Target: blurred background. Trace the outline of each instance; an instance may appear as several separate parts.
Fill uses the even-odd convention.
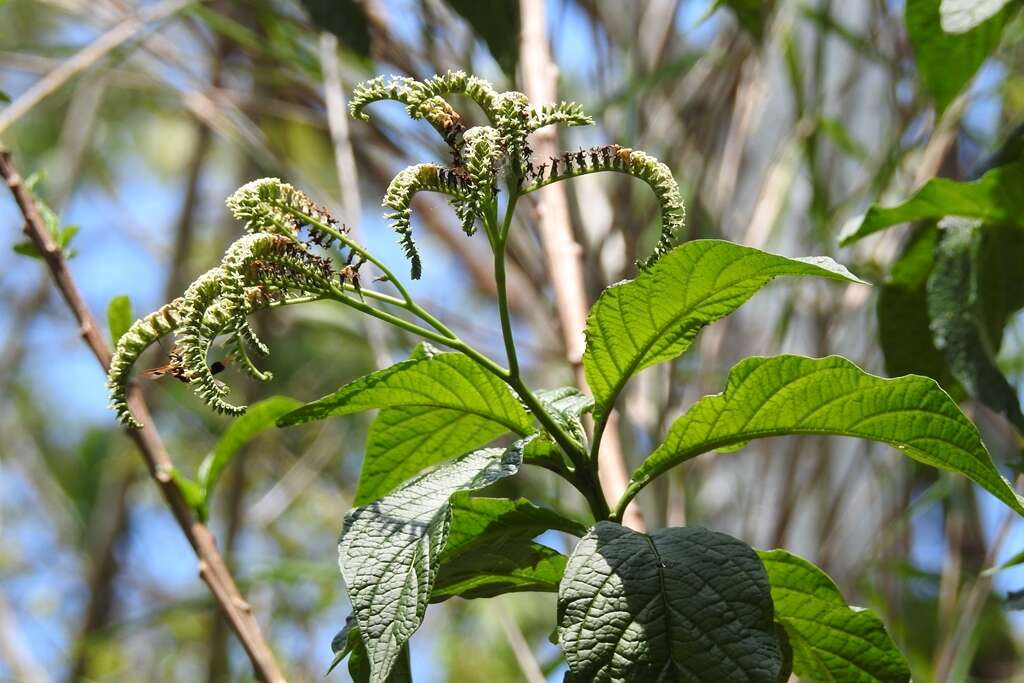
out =
[[[500,90],[518,88],[519,12],[515,0],[365,0],[361,2],[262,0],[0,0],[0,136],[24,174],[39,173],[36,192],[76,232],[70,242],[72,270],[94,312],[102,316],[112,298],[126,293],[140,316],[178,294],[241,233],[222,203],[231,190],[254,177],[279,175],[329,207],[400,274],[408,271],[378,206],[391,176],[410,163],[448,158],[430,126],[408,120],[400,104],[374,104],[370,124],[348,120],[340,113],[354,84],[382,72],[424,77],[458,67],[492,80]],[[582,103],[598,125],[559,133],[566,150],[611,142],[648,151],[672,167],[689,207],[685,239],[718,237],[792,256],[830,255],[871,281],[884,280],[908,233],[900,228],[840,250],[838,232],[873,202],[896,202],[934,174],[963,179],[1024,117],[1024,30],[1013,18],[969,85],[939,119],[907,37],[903,1],[548,0],[546,13],[561,97]],[[197,577],[195,558],[106,404],[104,378],[39,261],[19,253],[22,219],[8,192],[0,196],[0,680],[26,682],[251,681],[249,664]],[[1018,567],[981,579],[979,571],[1024,549],[1024,527],[967,480],[919,468],[889,448],[839,439],[766,439],[738,454],[700,458],[648,488],[639,500],[649,527],[700,523],[762,548],[785,546],[826,568],[851,602],[876,609],[910,659],[916,681],[1024,681],[1024,620],[1012,608],[1024,574]],[[332,659],[330,641],[349,611],[336,565],[336,540],[357,479],[369,416],[352,416],[260,435],[227,472],[211,514],[212,529],[291,681],[321,681]],[[719,392],[728,369],[744,355],[777,353],[844,354],[874,373],[885,374],[873,289],[800,282],[773,284],[740,312],[705,331],[687,357],[645,371],[619,403],[621,437],[629,464],[638,465],[677,415],[701,395]],[[524,594],[432,606],[411,647],[417,681],[478,681],[561,680],[563,666],[548,636],[555,624],[554,595]],[[309,401],[408,353],[417,340],[370,325],[343,307],[320,304],[259,316],[275,379],[269,387],[232,379],[251,402],[276,393]],[[464,237],[450,208],[418,199],[415,226],[425,272],[412,293],[461,336],[496,359],[503,356],[486,241]],[[657,237],[659,208],[646,187],[614,173],[567,182],[574,233],[583,248],[588,297],[630,274]],[[536,388],[571,384],[540,240],[527,205],[512,239],[511,305],[530,383]],[[191,473],[230,423],[202,407],[183,385],[167,380],[146,385],[155,420],[179,468]],[[1019,447],[1001,417],[967,401],[999,464],[1019,460]],[[546,471],[531,471],[507,486],[511,492],[584,510]],[[1024,329],[1010,323],[998,359],[1016,387],[1024,370]],[[11,120],[9,106],[59,69],[70,69],[45,96]],[[342,666],[328,680],[348,680]]]

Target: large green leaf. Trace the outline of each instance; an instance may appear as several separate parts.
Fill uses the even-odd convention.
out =
[[[942,350],[954,375],[971,396],[981,401],[995,411],[1003,414],[1024,434],[1024,421],[1016,391],[997,366],[995,359],[1005,322],[1005,315],[989,326],[986,315],[994,302],[982,292],[981,274],[987,264],[982,262],[982,251],[985,235],[979,222],[962,219],[948,219],[939,225],[945,229],[936,256],[934,269],[927,282],[928,310],[936,346]],[[1014,288],[1018,289],[1024,254],[1024,231],[1011,231],[1020,233],[1016,255],[1019,259],[1011,267],[1016,270]],[[1008,287],[992,293],[1005,297],[1014,292]],[[1004,239],[999,246],[1009,247]]]
[[[848,606],[834,583],[824,572],[805,560],[784,550],[758,551],[769,578],[776,619],[785,629],[793,655],[793,673],[806,680],[841,683],[906,683],[911,678],[908,664],[887,633],[881,620],[873,612]]]
[[[560,590],[558,604],[559,641],[574,681],[657,682],[775,683],[782,667],[782,654],[775,635],[770,589],[764,567],[752,548],[729,536],[697,527],[664,529],[648,535],[603,520],[580,542],[570,558]]]
[[[380,498],[408,479],[432,465],[479,448],[508,431],[509,427],[478,414],[426,405],[410,405],[383,409],[370,427],[363,463],[353,505],[360,506]],[[421,343],[411,352],[410,361],[435,357],[442,353],[428,343]]]
[[[256,403],[249,407],[244,415],[233,420],[212,451],[205,457],[198,470],[198,482],[201,494],[201,509],[204,517],[215,487],[222,473],[241,448],[263,431],[274,426],[277,419],[300,406],[301,402],[287,396],[274,396]]]
[[[548,530],[558,530],[579,536],[587,532],[586,527],[551,510],[539,507],[524,499],[472,498],[465,494],[458,494],[452,498],[452,522],[431,599],[435,602],[455,596],[466,598],[489,597],[509,592],[534,591],[556,592],[564,570],[566,558],[554,550],[531,540]]]
[[[948,33],[962,33],[972,30],[1000,12],[1012,0],[941,0],[940,15],[942,29]]]
[[[811,275],[853,282],[861,282],[842,266],[828,258],[818,257],[792,259],[720,240],[697,240],[680,245],[634,279],[614,285],[605,290],[590,311],[586,327],[587,345],[583,358],[587,379],[595,398],[595,419],[600,420],[612,407],[619,392],[630,376],[651,365],[674,358],[686,351],[701,328],[733,312],[768,282],[779,275]]]
[[[403,406],[382,410],[370,427],[365,454],[353,505],[364,505],[385,495],[406,480],[432,465],[486,445],[509,430],[508,426],[475,414],[451,409],[426,406]]]
[[[1005,8],[970,30],[962,33],[950,34],[943,31],[939,0],[906,0],[905,15],[908,36],[913,49],[920,79],[936,103],[936,109],[941,113],[971,79],[998,44],[1008,15]]]
[[[455,492],[482,488],[517,472],[523,456],[517,449],[483,449],[438,466],[376,502],[347,513],[339,545],[339,563],[366,650],[371,672],[370,683],[379,683],[386,680],[406,643],[422,622],[438,570],[440,556],[446,544],[451,518],[449,499]]]
[[[868,374],[846,359],[835,355],[820,359],[785,355],[774,357],[753,357],[743,360],[730,371],[724,393],[703,398],[673,424],[665,440],[632,475],[624,500],[628,499],[658,475],[680,463],[709,451],[734,448],[752,439],[793,434],[830,434],[857,437],[890,444],[919,462],[968,476],[1018,513],[1024,515],[1024,501],[996,469],[976,429],[947,394],[930,378],[915,376],[886,379]]]
[[[467,356],[454,352],[407,360],[356,380],[335,392],[286,415],[278,421],[281,426],[297,424],[332,416],[349,414],[375,408],[414,407],[442,408],[470,414],[504,425],[507,429],[524,435],[532,431],[532,420],[522,405],[499,378],[483,369]]]
[[[1024,184],[1024,162],[1016,162],[988,170],[979,180],[960,182],[944,178],[933,178],[903,203],[890,207],[872,205],[859,223],[851,223],[840,236],[840,245],[847,246],[871,234],[895,225],[920,220],[936,220],[949,216],[979,219],[984,222],[1024,226],[1024,193],[1020,192]]]

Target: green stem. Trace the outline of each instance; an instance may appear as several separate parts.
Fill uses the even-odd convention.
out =
[[[365,314],[376,318],[409,332],[443,345],[455,348],[456,344],[461,343],[457,337],[443,335],[438,332],[428,329],[389,313],[372,307],[348,295],[342,289],[335,288],[325,297],[353,308]]]
[[[505,261],[505,254],[508,235],[515,206],[518,199],[518,193],[510,190],[510,196],[503,223],[500,230],[496,233],[494,241],[494,263],[497,298],[502,332],[509,368],[510,377],[514,380],[519,380],[519,364],[516,351],[511,323],[511,319],[508,302]]]
[[[302,220],[316,227],[320,230],[330,235],[344,244],[357,254],[377,267],[388,281],[397,289],[404,303],[398,303],[397,299],[388,302],[401,306],[421,319],[442,334],[456,339],[455,334],[444,324],[415,302],[403,284],[385,264],[345,234],[326,224],[302,213],[289,206],[281,206],[286,210]]]

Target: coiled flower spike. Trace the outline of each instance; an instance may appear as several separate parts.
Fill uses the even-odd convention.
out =
[[[365,107],[372,102],[389,99],[404,103],[411,117],[428,119],[452,148],[455,162],[454,168],[429,173],[444,173],[460,182],[454,193],[445,189],[466,233],[473,234],[477,220],[492,208],[500,176],[508,178],[521,196],[545,185],[591,172],[614,171],[632,175],[646,182],[654,191],[661,210],[661,234],[652,255],[637,265],[646,269],[671,247],[684,222],[685,212],[679,189],[669,169],[648,154],[614,145],[570,152],[536,165],[528,139],[529,134],[550,124],[587,125],[594,123],[579,104],[565,101],[532,107],[524,94],[513,91],[499,93],[487,82],[456,70],[421,81],[408,78],[376,78],[355,87],[350,107],[353,116],[366,121]],[[383,204],[394,211],[386,215],[399,235],[400,243],[410,261],[414,279],[419,277],[422,269],[421,260],[412,237],[410,204],[413,193],[428,188],[429,178],[422,176],[426,168],[440,169],[432,164],[414,166],[401,172],[390,185]],[[487,116],[491,126],[463,130],[462,121],[442,96],[462,93],[475,101]]]
[[[412,279],[420,279],[422,268],[419,253],[412,235],[411,220],[411,202],[416,193],[423,191],[430,191],[446,194],[459,203],[455,210],[465,217],[462,228],[471,234],[474,227],[473,221],[476,214],[466,206],[472,204],[471,195],[472,191],[470,178],[465,172],[459,173],[435,164],[419,164],[405,168],[394,177],[386,191],[382,205],[393,210],[384,216],[391,222],[392,229],[399,235],[399,243],[410,262]]]
[[[147,348],[164,336],[174,331],[179,326],[184,299],[179,297],[150,314],[134,322],[120,338],[112,355],[107,384],[110,395],[110,407],[115,411],[120,422],[135,428],[141,428],[142,424],[132,415],[127,402],[127,390],[130,371],[136,361]]]

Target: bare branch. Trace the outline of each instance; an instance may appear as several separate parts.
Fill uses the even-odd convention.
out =
[[[153,425],[146,403],[137,387],[132,387],[129,392],[129,404],[132,410],[147,426],[141,429],[127,429],[127,434],[136,443],[150,473],[199,560],[199,571],[248,655],[257,678],[265,683],[282,683],[286,680],[278,668],[251,609],[240,593],[217,548],[212,534],[187,505],[179,488],[172,478],[173,463]],[[62,251],[52,238],[40,215],[33,196],[25,187],[8,151],[0,149],[0,172],[12,193],[25,220],[24,232],[39,251],[58,289],[77,320],[83,339],[105,371],[110,367],[110,351],[97,322],[83,298],[68,268]]]

